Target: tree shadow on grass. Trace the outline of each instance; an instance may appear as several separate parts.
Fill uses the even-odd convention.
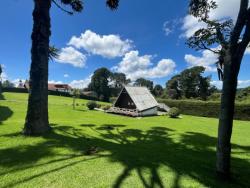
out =
[[[227,183],[221,183],[215,179],[215,152],[216,138],[200,133],[192,132],[188,132],[184,134],[177,133],[175,130],[159,126],[145,131],[134,129],[126,129],[125,125],[106,124],[102,126],[97,126],[93,124],[83,124],[76,128],[64,125],[53,125],[53,131],[43,136],[46,141],[32,145],[20,146],[13,148],[9,148],[0,150],[0,166],[10,167],[11,170],[3,173],[10,173],[40,166],[52,164],[57,162],[61,163],[56,168],[44,171],[38,174],[32,174],[24,179],[13,182],[5,186],[14,186],[19,184],[71,166],[92,158],[106,157],[112,163],[118,163],[122,164],[124,168],[122,173],[117,177],[113,184],[114,188],[121,187],[131,175],[132,171],[136,172],[142,185],[147,188],[160,187],[170,187],[162,172],[161,167],[168,167],[175,175],[174,181],[172,181],[172,187],[181,187],[181,181],[183,177],[190,177],[205,186],[210,187],[247,187],[249,184],[250,163],[246,160],[236,158],[232,158],[232,165],[234,173],[238,172],[234,181]],[[91,146],[99,146],[106,153],[98,153],[93,156],[84,156],[84,151]],[[73,151],[73,155],[64,155],[60,156],[54,149],[56,148],[66,148]],[[239,149],[245,152],[249,152],[249,148],[236,145],[232,145],[233,149]],[[46,157],[57,158],[44,163],[37,163],[38,160]],[[96,136],[86,134],[86,128],[94,131]],[[178,142],[173,137],[177,135],[180,137]],[[79,157],[81,159],[74,161],[71,159]],[[3,135],[7,137],[12,135]]]
[[[98,135],[105,140],[91,140],[99,143],[94,143],[112,153],[108,157],[111,162],[116,162],[121,163],[124,167],[124,171],[119,176],[114,183],[112,187],[116,188],[121,187],[125,181],[132,173],[132,171],[136,171],[139,178],[143,186],[148,188],[169,186],[167,182],[163,182],[159,172],[159,167],[166,166],[171,169],[175,174],[175,179],[172,187],[181,187],[180,180],[185,176],[189,176],[205,186],[210,187],[245,187],[249,185],[248,175],[250,172],[250,165],[249,161],[232,157],[233,171],[235,178],[231,182],[225,183],[216,180],[215,167],[215,160],[216,155],[215,150],[217,139],[202,133],[189,132],[180,135],[180,139],[177,143],[172,137],[176,134],[175,130],[163,127],[154,127],[146,131],[135,129],[124,129],[124,126],[118,127],[111,130],[106,128],[115,125],[106,125],[94,128],[92,125],[90,129],[100,134]],[[250,152],[249,148],[233,144],[232,149],[239,149],[245,152]],[[145,169],[149,171],[151,176],[150,178],[146,178]]]
[[[0,93],[0,100],[5,100],[5,99],[2,93]],[[0,85],[0,87],[1,87],[1,86]]]
[[[4,120],[5,121],[13,115],[13,112],[9,107],[5,106],[0,106],[0,126]]]

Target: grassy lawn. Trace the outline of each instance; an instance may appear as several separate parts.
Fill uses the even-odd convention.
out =
[[[71,109],[72,99],[63,97],[49,96],[49,109],[50,121],[53,131],[41,137],[23,137],[20,133],[24,123],[27,103],[27,94],[4,93],[5,100],[0,100],[0,187],[60,187],[71,188],[82,187],[124,187],[128,188],[151,187],[250,187],[250,121],[235,121],[232,140],[232,169],[234,178],[232,182],[222,184],[215,179],[215,150],[217,131],[217,119],[188,116],[184,116],[180,119],[171,119],[165,116],[141,118],[132,118],[108,114],[102,112],[86,110],[86,100],[78,100],[79,105],[76,110]],[[84,151],[93,146],[99,147],[99,152],[93,155],[86,155]]]

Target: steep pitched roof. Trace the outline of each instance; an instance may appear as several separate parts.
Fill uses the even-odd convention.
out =
[[[158,104],[154,97],[153,96],[150,92],[146,87],[141,87],[126,86],[123,90],[125,89],[131,98],[134,103],[136,107],[139,111],[144,111],[144,110],[152,108],[158,106]]]

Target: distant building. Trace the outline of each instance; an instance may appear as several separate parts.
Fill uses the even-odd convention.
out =
[[[69,92],[73,89],[67,84],[53,84],[49,83],[48,86],[48,90],[51,91],[68,92]]]
[[[98,96],[96,92],[94,91],[83,91],[82,94],[88,96],[97,98]]]
[[[123,88],[113,106],[108,112],[122,114],[132,116],[148,116],[157,115],[157,113],[158,103],[150,92],[146,87],[134,87],[128,86]]]
[[[53,91],[66,92],[68,93],[72,91],[72,88],[67,84],[56,84],[48,83],[48,91]],[[22,88],[30,89],[28,88],[30,88],[29,85],[29,81],[27,80],[26,79],[25,83],[24,83]]]

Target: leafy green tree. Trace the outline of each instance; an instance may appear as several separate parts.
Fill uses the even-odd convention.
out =
[[[117,72],[111,74],[111,81],[113,82],[113,86],[116,88],[121,88],[125,85],[126,85],[131,82],[131,80],[126,78],[126,75],[123,73],[115,73]]]
[[[213,90],[213,86],[212,89],[210,85],[211,78],[209,77],[202,77],[201,75],[199,82],[198,96],[203,100],[207,100],[208,96],[210,96]]]
[[[158,84],[154,86],[152,93],[157,97],[163,96],[162,95],[164,91],[163,87],[160,85]]]
[[[53,46],[50,50],[49,44],[51,32],[50,13],[51,5],[52,3],[65,12],[71,15],[75,12],[81,12],[83,8],[82,0],[34,0],[33,21],[33,29],[31,39],[32,39],[31,56],[31,61],[30,76],[29,85],[31,89],[29,91],[28,107],[27,112],[26,119],[23,131],[24,135],[35,135],[44,133],[50,129],[48,117],[48,62],[51,55],[53,56]],[[107,0],[106,2],[108,6],[112,9],[116,9],[118,6],[119,0]],[[59,3],[70,6],[73,11],[69,11],[63,8]]]
[[[206,100],[208,96],[210,96],[212,92],[213,91],[211,86],[210,85],[210,77],[204,77],[201,75],[205,72],[205,68],[201,66],[197,66],[187,69],[186,69],[180,73],[180,74],[173,77],[166,83],[166,87],[170,98],[174,99],[178,99],[182,97],[189,98],[198,98],[198,97],[204,100]]]
[[[174,76],[169,80],[168,81],[166,84],[166,88],[168,96],[172,99],[177,99],[181,98],[181,91],[179,82],[180,76],[181,75],[176,75]]]
[[[247,88],[242,88],[238,90],[236,97],[237,100],[241,101],[250,99],[250,87],[245,87]]]
[[[250,40],[250,15],[249,0],[239,0],[240,8],[235,23],[231,19],[213,20],[209,17],[209,12],[217,7],[216,3],[212,0],[190,0],[189,9],[189,13],[201,22],[205,23],[207,27],[198,30],[188,39],[187,44],[192,48],[199,50],[205,49],[214,52],[219,56],[217,64],[218,66],[219,74],[223,82],[221,102],[221,108],[219,120],[217,152],[217,161],[216,165],[218,176],[228,179],[230,176],[230,166],[231,144],[231,136],[232,132],[235,103],[235,99],[237,87],[238,77],[242,60],[246,49],[248,47]],[[213,49],[214,45],[219,45],[221,48]]]
[[[13,83],[8,80],[6,80],[2,83],[2,87],[5,88],[14,88],[15,86]]]
[[[112,73],[106,68],[103,67],[96,70],[91,78],[91,83],[89,85],[89,89],[96,92],[99,99],[105,101],[109,101],[110,96],[111,94],[111,90],[109,86],[109,81]]]
[[[181,72],[180,77],[180,88],[185,98],[194,98],[199,97],[198,90],[199,90],[200,82],[202,76],[201,75],[205,70],[205,68],[201,66],[197,66],[185,70]]]
[[[147,87],[151,92],[153,89],[153,81],[148,80],[143,78],[139,78],[135,81],[134,85],[137,86],[142,86]]]

